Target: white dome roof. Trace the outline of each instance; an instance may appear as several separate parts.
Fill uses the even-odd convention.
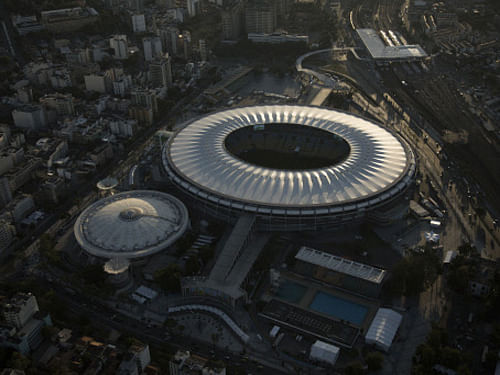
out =
[[[169,246],[183,234],[188,224],[188,214],[184,204],[174,197],[164,193],[153,191],[134,191],[121,193],[99,200],[84,210],[75,223],[74,231],[78,243],[87,251],[95,256],[112,258],[117,257],[135,258],[152,254]]]

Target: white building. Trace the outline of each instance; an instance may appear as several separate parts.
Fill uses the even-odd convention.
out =
[[[23,327],[26,323],[39,309],[37,302],[36,297],[30,293],[18,293],[6,303],[3,307],[3,316],[5,320],[9,323],[13,325],[17,328]]]
[[[386,352],[388,351],[393,341],[399,327],[402,321],[402,315],[393,310],[385,308],[379,308],[365,336],[365,340],[367,344],[373,344],[380,349]]]
[[[135,33],[139,33],[146,32],[146,23],[144,14],[134,14],[132,17],[132,24],[133,32]]]
[[[114,52],[113,58],[121,60],[129,58],[128,57],[128,45],[127,36],[125,35],[114,35],[110,40],[110,48],[112,48]]]
[[[12,115],[14,122],[15,126],[24,129],[39,130],[37,129],[45,128],[47,124],[47,119],[45,109],[40,105],[27,105],[20,108],[13,110]]]
[[[335,346],[319,340],[318,340],[311,346],[310,355],[310,359],[315,360],[322,362],[325,362],[333,366],[336,362],[338,358],[340,350],[339,347]]]

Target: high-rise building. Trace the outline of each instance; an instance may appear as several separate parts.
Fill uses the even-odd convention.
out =
[[[201,0],[187,0],[187,9],[189,17],[193,17],[201,13]]]
[[[122,75],[117,79],[112,82],[113,88],[113,93],[114,95],[124,97],[129,91],[132,86],[132,77],[129,75]]]
[[[18,293],[7,303],[3,307],[3,314],[5,321],[13,325],[17,328],[22,328],[25,324],[39,309],[37,302],[36,297],[30,293]]]
[[[15,227],[9,223],[4,220],[0,220],[0,254],[10,245],[16,233],[15,231]]]
[[[192,50],[191,39],[191,34],[189,31],[185,30],[179,37],[179,41],[182,43],[183,47],[183,53],[184,59],[189,60],[191,57]]]
[[[130,0],[130,8],[133,10],[142,12],[144,9],[144,0]]]
[[[12,201],[12,192],[10,186],[9,181],[7,177],[0,177],[0,208],[2,208],[10,202]]]
[[[234,1],[223,9],[221,15],[222,28],[223,40],[237,40],[241,35],[243,23],[244,7],[242,1]]]
[[[199,49],[201,61],[207,61],[208,59],[208,52],[206,42],[204,39],[200,39],[199,42]]]
[[[275,31],[277,21],[276,14],[276,5],[274,0],[269,1],[255,0],[247,4],[245,11],[246,31],[248,33],[271,33]]]
[[[168,27],[159,31],[162,44],[164,48],[169,54],[173,55],[177,55],[177,46],[179,33],[179,29],[174,26],[168,26]]]
[[[144,57],[146,61],[151,61],[156,57],[162,54],[163,53],[163,49],[162,44],[160,37],[156,36],[157,37],[147,37],[143,38],[143,43]]]
[[[71,94],[66,94],[54,93],[56,94],[46,95],[40,98],[40,103],[49,109],[56,111],[57,115],[62,116],[67,116],[74,115],[75,111],[74,112],[74,107],[73,98]]]
[[[132,15],[132,28],[134,33],[139,33],[146,32],[146,23],[144,14],[136,14]]]
[[[114,53],[113,57],[120,60],[129,58],[128,57],[128,45],[127,36],[125,35],[114,35],[110,40],[110,47],[113,49]]]
[[[161,87],[171,87],[173,82],[172,70],[171,65],[171,58],[168,53],[163,56],[154,60],[150,65],[150,79],[152,87],[156,88]]]
[[[131,99],[133,105],[141,106],[147,108],[151,108],[155,114],[158,110],[157,98],[157,94],[155,90],[148,90],[138,89],[131,92]]]
[[[20,128],[27,129],[37,130],[45,127],[47,123],[47,118],[45,110],[42,105],[26,105],[24,106],[13,110],[12,115],[14,122],[15,126]]]

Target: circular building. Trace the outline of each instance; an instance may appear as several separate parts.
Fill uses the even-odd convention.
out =
[[[115,194],[115,190],[119,183],[117,179],[113,177],[107,177],[99,181],[96,185],[98,190],[99,196],[100,197],[104,197]]]
[[[220,218],[233,219],[244,213],[254,214],[263,229],[278,230],[321,229],[364,218],[369,214],[381,221],[383,212],[394,207],[396,201],[411,184],[416,168],[414,156],[408,145],[388,130],[366,119],[347,113],[315,107],[276,105],[239,108],[221,111],[193,121],[170,138],[163,151],[163,164],[168,175],[174,183],[198,202],[197,206]]]
[[[96,257],[109,259],[118,258],[142,258],[158,252],[168,247],[181,237],[188,227],[188,213],[184,204],[171,195],[159,192],[146,190],[139,190],[119,193],[97,201],[85,209],[78,218],[74,226],[74,232],[78,243],[85,251]]]

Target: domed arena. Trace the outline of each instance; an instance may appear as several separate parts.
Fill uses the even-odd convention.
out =
[[[117,259],[123,258],[125,259],[142,258],[156,253],[167,248],[183,235],[189,224],[188,212],[183,203],[173,196],[161,192],[146,190],[131,191],[119,193],[99,200],[88,207],[81,213],[74,225],[74,231],[77,242],[86,252],[98,258]]]

